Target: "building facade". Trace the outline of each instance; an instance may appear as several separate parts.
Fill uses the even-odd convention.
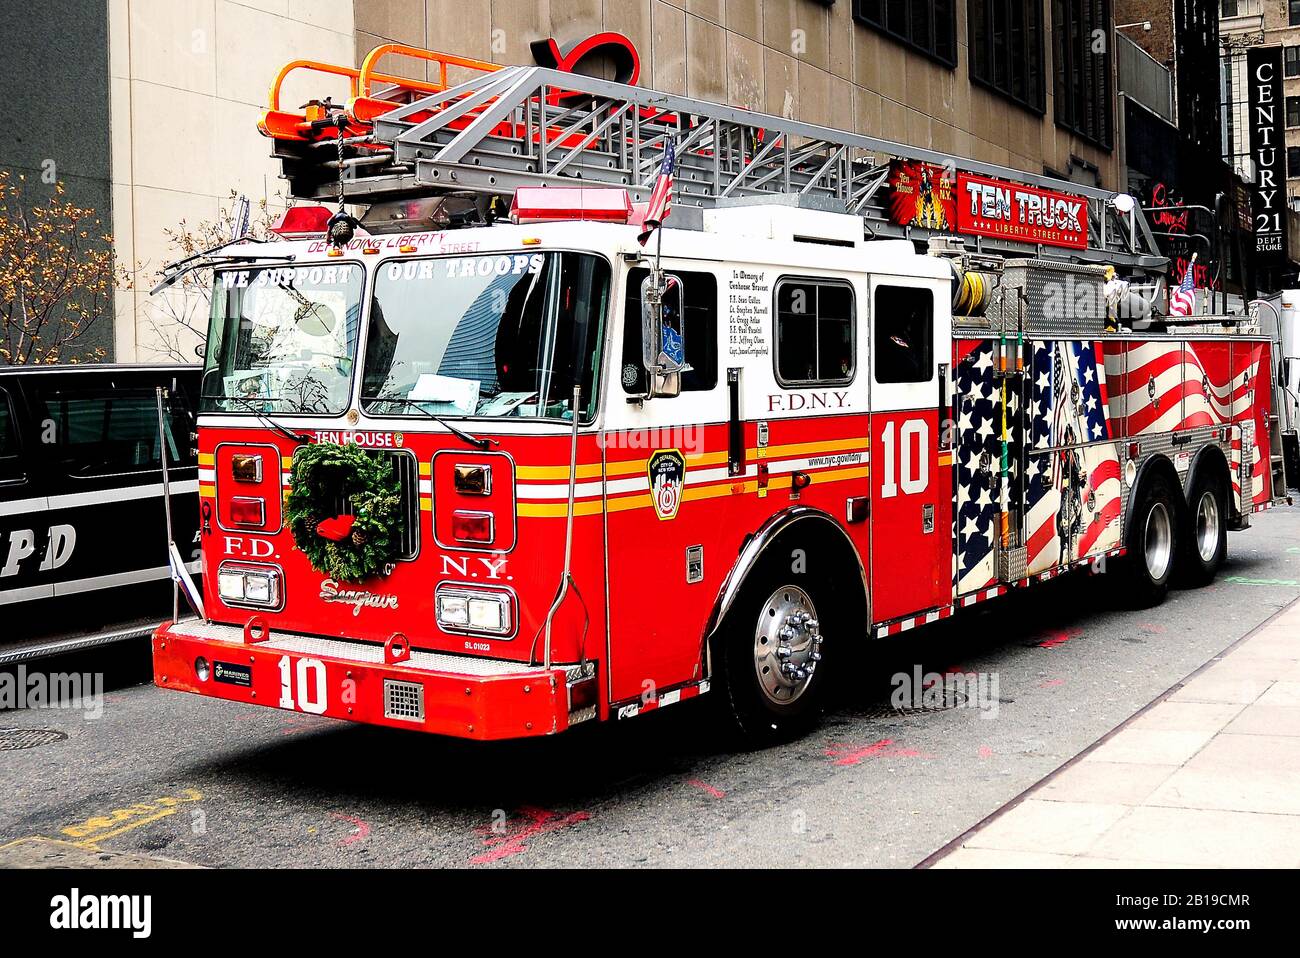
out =
[[[177,252],[168,232],[217,220],[233,192],[274,207],[283,202],[276,168],[254,126],[275,73],[289,59],[310,59],[355,66],[378,44],[399,43],[504,64],[535,63],[534,43],[553,39],[560,51],[603,31],[624,35],[637,49],[643,86],[849,130],[1019,170],[1117,190],[1125,186],[1119,155],[1112,0],[624,0],[105,0],[103,5],[54,0],[53,7],[95,7],[103,23],[91,36],[103,55],[82,61],[85,88],[100,90],[96,116],[74,120],[99,136],[94,202],[106,209],[118,255],[138,273],[135,285],[118,292],[118,322],[108,344],[117,361],[154,358],[168,351],[158,325],[189,306],[146,296],[154,272]],[[346,98],[346,87],[295,74],[286,84],[283,100],[295,106],[311,97]],[[380,68],[397,75],[424,77],[419,60],[390,55]],[[56,28],[32,17],[31,30],[50,32],[48,71],[60,74]],[[72,118],[66,97],[49,107],[50,125],[66,127]],[[22,19],[18,0],[3,0],[7,18]],[[0,167],[31,162],[0,150]],[[592,59],[579,67],[599,73],[614,68]]]
[[[1250,86],[1246,64],[1248,52],[1256,48],[1280,48],[1283,67],[1283,118],[1285,145],[1284,164],[1288,208],[1287,225],[1290,267],[1274,277],[1272,285],[1278,288],[1294,285],[1298,273],[1294,263],[1300,256],[1300,3],[1295,0],[1219,0],[1219,22],[1221,46],[1220,74],[1222,125],[1221,149],[1225,160],[1246,179],[1253,180],[1257,174],[1252,157],[1250,135]]]
[[[1246,50],[1254,46],[1281,46],[1283,51],[1285,104],[1287,190],[1291,209],[1300,210],[1300,3],[1293,0],[1220,0],[1220,30],[1222,39],[1224,116],[1223,151],[1228,160],[1249,175],[1251,171],[1248,117],[1248,100],[1245,61]]]
[[[1169,280],[1177,284],[1191,267],[1197,286],[1235,297],[1216,301],[1219,309],[1253,295],[1256,286],[1249,253],[1251,200],[1248,171],[1228,161],[1223,140],[1225,105],[1222,84],[1219,0],[1117,0],[1115,13],[1122,148],[1126,190],[1141,201],[1161,248],[1171,260]]]

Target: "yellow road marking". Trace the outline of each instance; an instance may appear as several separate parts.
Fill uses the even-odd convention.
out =
[[[174,814],[184,805],[202,800],[203,796],[197,789],[186,788],[177,796],[165,796],[115,809],[105,815],[94,815],[81,822],[69,824],[59,830],[63,834],[74,840],[67,843],[86,849],[95,849],[102,842]],[[127,822],[119,828],[112,827],[120,822]],[[132,816],[142,816],[131,821]],[[30,836],[36,838],[44,836]]]

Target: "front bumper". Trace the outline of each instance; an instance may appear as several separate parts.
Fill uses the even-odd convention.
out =
[[[480,740],[506,739],[554,734],[596,715],[594,705],[570,711],[571,687],[595,681],[594,666],[555,665],[550,669],[476,657],[410,650],[408,659],[395,662],[383,644],[269,631],[259,640],[238,627],[192,620],[161,625],[152,636],[154,681],[161,688],[366,723]],[[202,673],[196,662],[201,658],[208,666]]]

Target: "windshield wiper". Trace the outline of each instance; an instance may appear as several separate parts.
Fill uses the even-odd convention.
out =
[[[292,441],[296,444],[310,444],[313,440],[307,435],[296,433],[274,420],[256,407],[251,400],[238,396],[232,396],[205,394],[201,394],[201,399],[235,402],[240,404],[249,412],[253,414],[265,425],[283,437]]]
[[[372,403],[389,403],[415,409],[427,417],[443,426],[455,436],[470,445],[482,450],[487,450],[493,445],[500,445],[496,439],[476,437],[462,430],[440,417],[424,408],[422,401],[399,397],[376,397],[368,401]]]

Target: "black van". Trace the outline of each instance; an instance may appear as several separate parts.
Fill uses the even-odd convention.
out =
[[[38,367],[0,367],[0,664],[146,635],[172,612],[163,494],[156,386],[168,389],[166,451],[172,495],[174,533],[181,555],[198,570],[198,471],[192,443],[200,368],[196,366],[87,365]]]

